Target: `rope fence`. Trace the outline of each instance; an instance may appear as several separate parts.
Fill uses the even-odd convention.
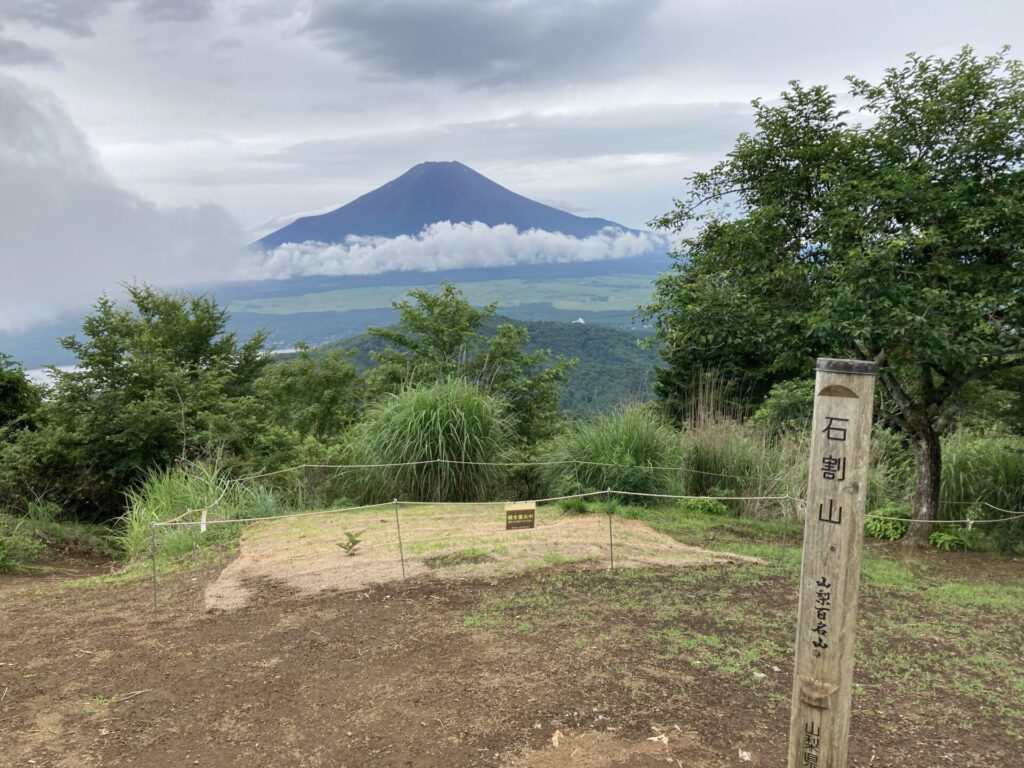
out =
[[[278,520],[290,520],[338,515],[341,530],[360,513],[388,508],[388,517],[370,521],[362,520],[359,525],[376,523],[375,532],[383,535],[387,540],[359,542],[354,546],[361,552],[389,549],[397,552],[402,580],[407,578],[407,549],[422,554],[432,548],[450,549],[453,543],[485,538],[486,542],[531,535],[535,529],[506,529],[502,526],[507,502],[432,502],[396,499],[392,501],[294,513],[235,518],[195,518],[193,509],[170,520],[151,523],[151,538],[153,609],[158,610],[157,530],[189,529],[192,540],[193,571],[198,574],[196,528],[203,535],[207,526],[242,525]],[[530,500],[534,505],[549,504],[572,499],[619,498],[637,497],[671,500],[697,500],[783,502],[783,520],[788,524],[805,500],[789,495],[733,496],[704,496],[609,490],[586,492]],[[868,514],[870,518],[909,523],[927,523],[935,525],[968,525],[1003,522],[1020,519],[1024,513],[1005,509],[983,502],[979,502],[1009,516],[993,519],[970,519],[932,521]],[[307,543],[275,544],[274,551],[297,560],[323,558],[323,553],[307,552],[296,556],[289,553],[310,549]],[[609,570],[615,570],[615,532],[613,524],[613,508],[609,506],[607,547]],[[402,507],[411,515],[406,522],[414,526],[403,541]],[[425,507],[445,507],[425,516],[412,511]],[[477,512],[453,512],[449,509],[476,506]],[[223,556],[223,541],[217,539]],[[444,520],[444,525],[429,525]]]
[[[488,462],[448,459],[431,459],[406,462],[354,464],[324,464],[306,463],[271,471],[231,479],[226,482],[218,498],[212,503],[206,506],[207,510],[217,507],[224,499],[231,485],[309,469],[351,470],[366,469],[391,469],[404,467],[440,465],[495,467],[588,466],[610,468],[622,468],[689,473],[703,476],[763,482],[765,478],[760,475],[741,475],[706,471],[684,466],[654,465],[633,466],[615,463],[570,459],[548,461]],[[690,499],[716,499],[722,501],[794,500],[803,501],[788,495],[764,496],[719,496],[652,494],[637,492],[611,491],[596,491],[587,493],[566,495],[534,500],[538,503],[588,497],[611,493],[623,495],[683,500]],[[1008,510],[982,500],[970,501],[940,501],[940,505],[984,506],[1011,517],[995,520],[974,520],[912,521],[936,523],[1003,522],[1024,515],[1024,511]],[[177,517],[164,523],[179,522],[196,510],[190,508]],[[432,504],[435,502],[419,502],[407,501],[403,504]],[[877,517],[886,520],[904,520],[904,518]]]

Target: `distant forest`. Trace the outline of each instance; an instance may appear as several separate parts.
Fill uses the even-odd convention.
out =
[[[578,359],[578,363],[571,369],[562,391],[560,406],[563,413],[581,415],[595,411],[604,411],[624,401],[635,402],[653,399],[654,370],[659,358],[656,347],[643,347],[637,334],[605,326],[554,321],[539,321],[521,322],[500,315],[485,320],[482,330],[485,335],[492,336],[499,324],[506,323],[527,328],[530,340],[524,347],[525,351],[549,350],[552,355]],[[355,350],[353,361],[360,374],[376,365],[369,352],[382,350],[386,342],[368,333],[319,346],[322,351]]]

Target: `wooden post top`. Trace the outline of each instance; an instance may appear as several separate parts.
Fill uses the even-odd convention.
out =
[[[825,358],[818,358],[815,367],[817,371],[836,373],[856,374],[861,375],[876,375],[878,371],[878,364],[872,361]]]

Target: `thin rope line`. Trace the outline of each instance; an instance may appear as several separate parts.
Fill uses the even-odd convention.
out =
[[[403,462],[356,464],[304,464],[238,478],[231,482],[240,482],[272,476],[307,468],[332,469],[358,469],[391,468],[409,466],[421,466],[431,464],[449,464],[469,466],[512,467],[531,467],[565,465],[590,466],[673,471],[678,471],[709,476],[746,480],[761,480],[760,476],[748,476],[713,472],[682,466],[650,465],[633,465],[572,459],[545,461],[499,462],[491,462],[439,458],[435,459]]]
[[[394,502],[384,502],[376,504],[365,505],[308,512],[246,518],[206,520],[206,525],[219,524],[229,524],[273,520],[288,519],[300,517],[308,517],[389,506]],[[191,526],[200,525],[200,521],[168,521],[154,523],[155,526]]]
[[[707,496],[685,495],[677,495],[637,492],[638,491],[627,491],[611,490],[610,493],[629,496],[641,496],[646,497],[691,500],[707,499],[720,500],[787,500],[791,499],[798,500],[793,497],[787,495],[779,496]]]
[[[1024,516],[1024,511],[1020,511],[1004,509],[986,501],[981,503],[996,511],[1005,513],[1011,515],[1015,517]]]
[[[894,521],[908,523],[926,523],[938,525],[959,524],[966,524],[971,525],[1004,522],[1020,519],[1024,513],[1017,513],[1010,517],[991,519],[971,519],[969,518],[957,520],[937,520],[891,517],[881,516],[869,513],[865,516],[878,520]]]

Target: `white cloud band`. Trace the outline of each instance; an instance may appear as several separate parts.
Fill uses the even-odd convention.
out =
[[[349,236],[343,244],[329,244],[312,241],[285,244],[257,256],[241,269],[241,279],[281,279],[303,275],[367,275],[398,271],[437,271],[453,269],[551,263],[584,262],[629,258],[669,249],[667,239],[655,234],[607,228],[592,236],[581,238],[535,229],[521,232],[511,225],[489,226],[480,222],[454,223],[444,221],[427,226],[418,236],[401,236],[394,238]]]

